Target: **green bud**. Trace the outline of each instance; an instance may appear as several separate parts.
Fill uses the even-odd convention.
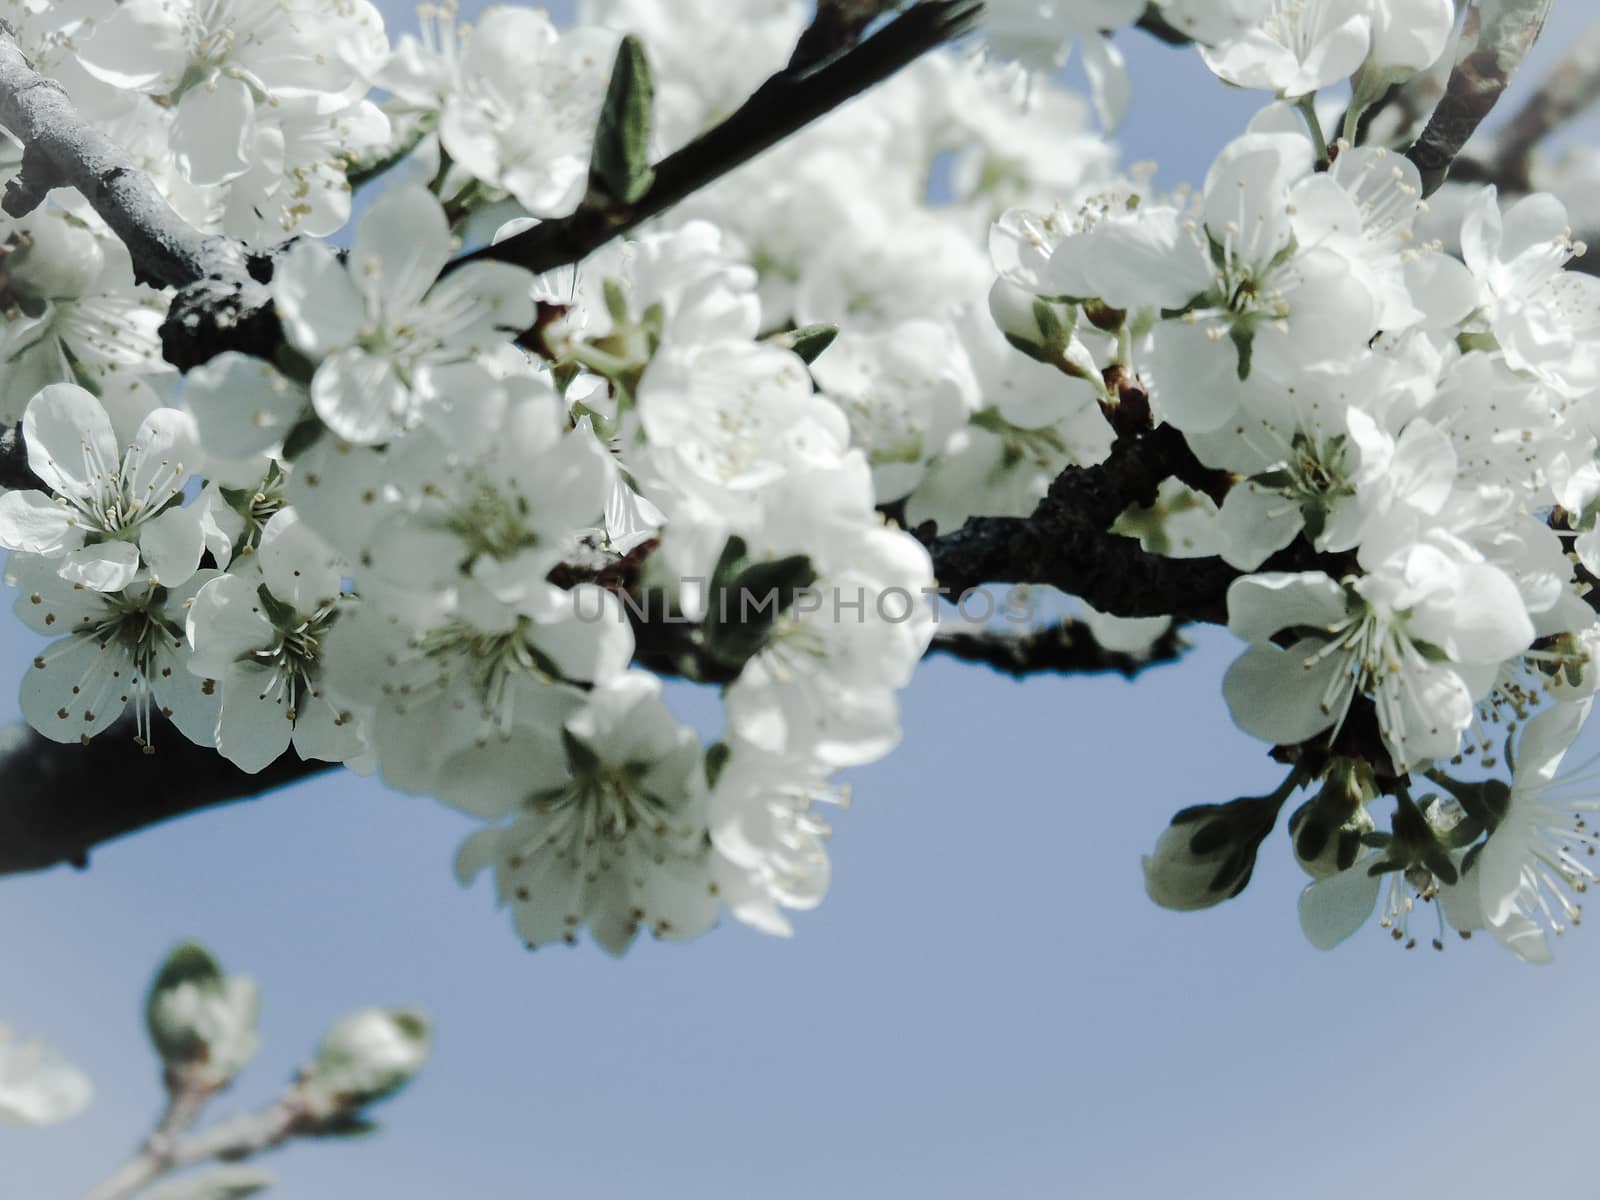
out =
[[[177,946],[166,958],[150,987],[146,1003],[146,1024],[155,1048],[174,1083],[207,1091],[218,1090],[230,1083],[254,1056],[258,1048],[259,989],[248,977],[225,977],[217,961],[204,947],[191,942]]]
[[[653,117],[654,93],[652,74],[642,43],[631,35],[623,38],[618,51],[595,137],[591,171],[594,181],[613,199],[630,205],[644,197],[655,180],[649,157]]]
[[[767,340],[800,356],[808,365],[814,362],[833,344],[839,333],[839,326],[832,324],[814,324],[775,335]]]
[[[992,287],[989,296],[990,314],[996,325],[1014,346],[1040,361],[1054,364],[1071,341],[1076,327],[1078,311],[1071,306],[1044,300],[1000,278]]]
[[[1348,868],[1359,854],[1362,834],[1373,830],[1375,825],[1364,806],[1378,794],[1371,766],[1359,759],[1335,758],[1329,768],[1322,789],[1290,817],[1289,828],[1297,861],[1314,878],[1326,878]]]
[[[393,1096],[415,1077],[429,1057],[430,1029],[426,1016],[413,1009],[372,1009],[358,1011],[339,1020],[326,1035],[310,1068],[303,1074],[299,1087],[310,1111],[319,1119],[329,1120]]]
[[[1178,912],[1209,908],[1239,894],[1250,880],[1259,846],[1275,823],[1282,796],[1241,798],[1225,804],[1196,806],[1177,813],[1159,839],[1152,854],[1142,859],[1147,893],[1155,903]]]

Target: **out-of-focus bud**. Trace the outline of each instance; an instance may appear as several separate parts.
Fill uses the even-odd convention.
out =
[[[167,1070],[169,1086],[212,1091],[226,1087],[253,1058],[258,1048],[259,989],[252,979],[238,976],[224,976],[215,958],[203,947],[193,942],[178,945],[163,963],[151,985],[146,1004],[146,1022],[153,1043]]]
[[[1600,692],[1600,626],[1591,622],[1577,632],[1564,633],[1554,638],[1547,652],[1549,657],[1544,667],[1547,674],[1547,687],[1552,699],[1564,702],[1582,699]]]
[[[1221,805],[1202,805],[1179,811],[1159,839],[1153,853],[1142,859],[1147,893],[1154,902],[1173,911],[1190,911],[1208,908],[1239,894],[1249,882],[1259,845],[1274,826],[1283,795],[1267,797],[1246,797]]]
[[[1358,759],[1336,758],[1329,768],[1323,788],[1290,816],[1289,827],[1296,859],[1311,878],[1321,879],[1333,876],[1348,868],[1360,853],[1362,834],[1371,832],[1376,825],[1364,806],[1378,794],[1371,766]]]
[[[990,313],[999,329],[1013,346],[1041,362],[1057,365],[1071,342],[1076,325],[1077,310],[1069,305],[1048,302],[1003,279],[998,279],[991,289],[989,297]]]
[[[315,1060],[300,1080],[300,1092],[309,1112],[321,1121],[354,1113],[368,1105],[389,1098],[406,1085],[423,1067],[430,1049],[430,1026],[425,1016],[414,1009],[371,1009],[354,1012],[336,1023],[323,1040]]]
[[[20,298],[40,303],[53,300],[77,298],[92,286],[104,267],[104,252],[95,233],[77,220],[51,209],[39,209],[17,223],[18,245],[7,257],[5,265],[11,292]]]

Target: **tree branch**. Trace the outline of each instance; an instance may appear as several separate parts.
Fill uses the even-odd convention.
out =
[[[1093,466],[1069,468],[1060,475],[1033,514],[1026,518],[975,518],[960,529],[930,542],[938,583],[954,594],[988,583],[1046,584],[1078,596],[1103,612],[1125,617],[1173,616],[1177,620],[1226,623],[1226,588],[1240,573],[1217,558],[1172,559],[1145,552],[1136,540],[1106,532],[1128,506],[1153,503],[1160,484],[1171,476],[1197,478],[1205,473],[1176,429],[1164,427],[1120,438],[1107,461]]]
[[[1429,196],[1442,185],[1463,148],[1506,90],[1542,31],[1552,0],[1475,0],[1467,14],[1452,71],[1444,95],[1418,141],[1406,154],[1421,172],[1424,194]]]
[[[986,665],[1015,679],[1043,673],[1074,674],[1117,673],[1130,680],[1148,668],[1177,660],[1189,646],[1174,624],[1143,652],[1114,651],[1101,645],[1085,621],[1065,620],[1042,628],[1015,632],[991,629],[939,632],[934,639],[928,655],[946,655],[966,662]]]
[[[654,184],[632,205],[610,199],[587,202],[569,217],[543,222],[517,235],[453,261],[450,270],[473,261],[493,260],[513,263],[537,273],[580,262],[595,250],[656,216],[894,74],[928,52],[972,29],[982,10],[982,0],[921,0],[874,34],[814,69],[792,66],[767,81],[731,117],[654,166]]]
[[[42,870],[63,863],[86,867],[90,848],[124,835],[199,810],[258,795],[331,768],[333,764],[302,761],[291,752],[255,776],[244,773],[212,749],[193,744],[172,728],[158,729],[158,752],[146,755],[134,742],[133,721],[124,719],[86,745],[54,743],[23,725],[0,730],[0,875]]]
[[[1226,588],[1240,573],[1217,559],[1169,559],[1143,551],[1137,541],[1106,532],[1128,505],[1152,502],[1162,481],[1175,476],[1205,485],[1205,472],[1177,431],[1166,426],[1121,437],[1105,463],[1065,470],[1030,518],[976,518],[955,532],[929,540],[936,577],[954,594],[989,583],[1047,584],[1081,597],[1101,611],[1125,617],[1171,616],[1178,621],[1226,622]],[[169,730],[155,755],[145,755],[133,741],[132,723],[122,722],[84,746],[55,743],[24,727],[0,731],[0,876],[44,869],[65,862],[84,867],[92,847],[166,820],[263,793],[333,768],[331,764],[301,761],[291,752],[258,775],[246,775],[217,754]],[[960,633],[942,637],[929,649],[1017,674],[1027,671],[1132,672],[1176,656],[1183,644],[1174,629],[1144,657],[1107,652],[1075,624],[1005,644]],[[694,638],[692,625],[663,621],[636,626],[636,663],[664,675],[728,682],[730,667],[710,661]],[[629,558],[594,580],[604,586],[632,587],[638,563]],[[1268,567],[1294,569],[1312,564],[1274,561]]]
[[[173,210],[151,180],[118,145],[80,117],[60,85],[36,72],[21,50],[12,27],[0,19],[0,121],[24,146],[23,171],[7,188],[2,207],[11,217],[21,217],[36,208],[50,188],[74,186],[128,248],[138,279],[154,285],[180,287],[214,275],[243,274],[246,258],[239,244],[227,238],[199,233]]]
[[[279,1146],[298,1135],[316,1136],[317,1123],[310,1119],[296,1087],[292,1085],[283,1097],[257,1112],[242,1113],[198,1132],[170,1134],[159,1131],[123,1166],[84,1195],[84,1200],[130,1200],[151,1184],[169,1173],[214,1160],[234,1163]]]

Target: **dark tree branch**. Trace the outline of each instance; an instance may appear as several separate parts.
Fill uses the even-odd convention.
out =
[[[818,0],[815,17],[798,42],[788,64],[787,71],[797,72],[811,69],[854,46],[871,23],[888,11],[902,7],[905,0]]]
[[[1019,633],[992,629],[936,633],[928,655],[946,655],[966,662],[986,665],[1016,679],[1044,673],[1073,674],[1115,673],[1131,679],[1148,668],[1178,660],[1188,645],[1175,624],[1145,650],[1135,653],[1108,649],[1099,643],[1089,626],[1082,621],[1066,620],[1036,630],[1032,629]]]
[[[256,776],[243,773],[209,747],[196,746],[170,727],[157,731],[158,753],[147,755],[136,745],[131,721],[120,722],[85,746],[51,742],[24,725],[0,730],[0,876],[45,870],[65,863],[86,868],[93,848],[170,820],[261,795],[340,768],[337,764],[301,760],[292,750]],[[1148,667],[1175,660],[1187,646],[1175,627],[1142,654],[1105,650],[1081,621],[1064,623],[1021,635],[958,633],[938,634],[928,651],[986,665],[1016,677],[1040,673],[1116,673],[1131,678]],[[664,638],[681,635],[684,625],[658,628],[636,661],[666,675],[684,675],[685,654],[705,656],[685,639],[679,652],[669,653]],[[697,678],[713,672],[708,659],[692,666]]]
[[[1161,483],[1170,477],[1197,478],[1205,473],[1178,431],[1165,425],[1149,432],[1121,437],[1104,463],[1064,470],[1033,514],[1026,518],[975,518],[960,529],[931,541],[937,581],[954,595],[986,583],[1046,584],[1080,597],[1099,610],[1122,617],[1172,616],[1178,619],[1214,623],[1226,622],[1226,589],[1240,573],[1217,558],[1170,559],[1144,551],[1136,540],[1106,532],[1128,506],[1152,504]]]
[[[909,65],[922,55],[971,30],[982,10],[981,0],[921,0],[871,36],[814,69],[787,69],[767,81],[730,118],[654,166],[654,184],[633,204],[603,198],[586,203],[569,217],[543,222],[519,234],[454,261],[452,268],[474,261],[492,260],[512,263],[538,273],[580,262],[595,250],[658,215]]]
[[[46,490],[43,482],[34,473],[29,464],[22,429],[19,425],[14,427],[0,427],[0,489],[33,489]]]
[[[1443,184],[1466,144],[1506,90],[1542,30],[1552,0],[1501,0],[1490,6],[1478,1],[1469,8],[1458,48],[1456,63],[1444,94],[1418,141],[1406,154],[1421,172],[1424,194],[1429,196]]]
[[[1151,3],[1136,23],[1137,27],[1171,46],[1184,47],[1192,45],[1192,39],[1185,33],[1167,21],[1160,7]]]
[[[34,871],[65,863],[86,867],[90,848],[158,823],[232,801],[249,798],[332,768],[332,763],[304,762],[291,752],[255,776],[244,773],[210,748],[198,746],[170,727],[157,730],[157,753],[145,754],[135,742],[132,719],[124,719],[84,746],[53,742],[24,726],[0,729],[0,781],[0,875]]]

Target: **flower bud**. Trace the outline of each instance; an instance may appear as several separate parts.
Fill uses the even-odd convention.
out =
[[[1152,854],[1142,859],[1147,893],[1155,903],[1178,912],[1209,908],[1240,893],[1249,881],[1259,845],[1275,823],[1280,797],[1246,797],[1222,805],[1201,805],[1178,812],[1160,838]]]
[[[989,294],[990,313],[998,328],[1014,346],[1040,361],[1054,364],[1071,341],[1076,324],[1076,311],[1069,306],[1048,302],[1003,279],[997,279]]]
[[[365,1009],[351,1014],[338,1021],[324,1038],[314,1062],[301,1080],[301,1090],[311,1111],[321,1118],[353,1112],[394,1095],[420,1071],[429,1054],[430,1030],[426,1016],[413,1009]]]
[[[1356,759],[1336,758],[1329,770],[1323,788],[1290,816],[1289,827],[1296,859],[1309,875],[1317,879],[1330,877],[1348,868],[1360,853],[1361,834],[1373,831],[1376,825],[1364,807],[1377,793],[1373,772],[1367,763]]]
[[[153,1043],[172,1080],[209,1091],[226,1087],[253,1058],[259,1045],[256,1028],[259,1011],[259,990],[253,981],[244,977],[225,977],[215,959],[203,946],[186,942],[172,950],[154,979],[146,1002],[146,1022]]]

